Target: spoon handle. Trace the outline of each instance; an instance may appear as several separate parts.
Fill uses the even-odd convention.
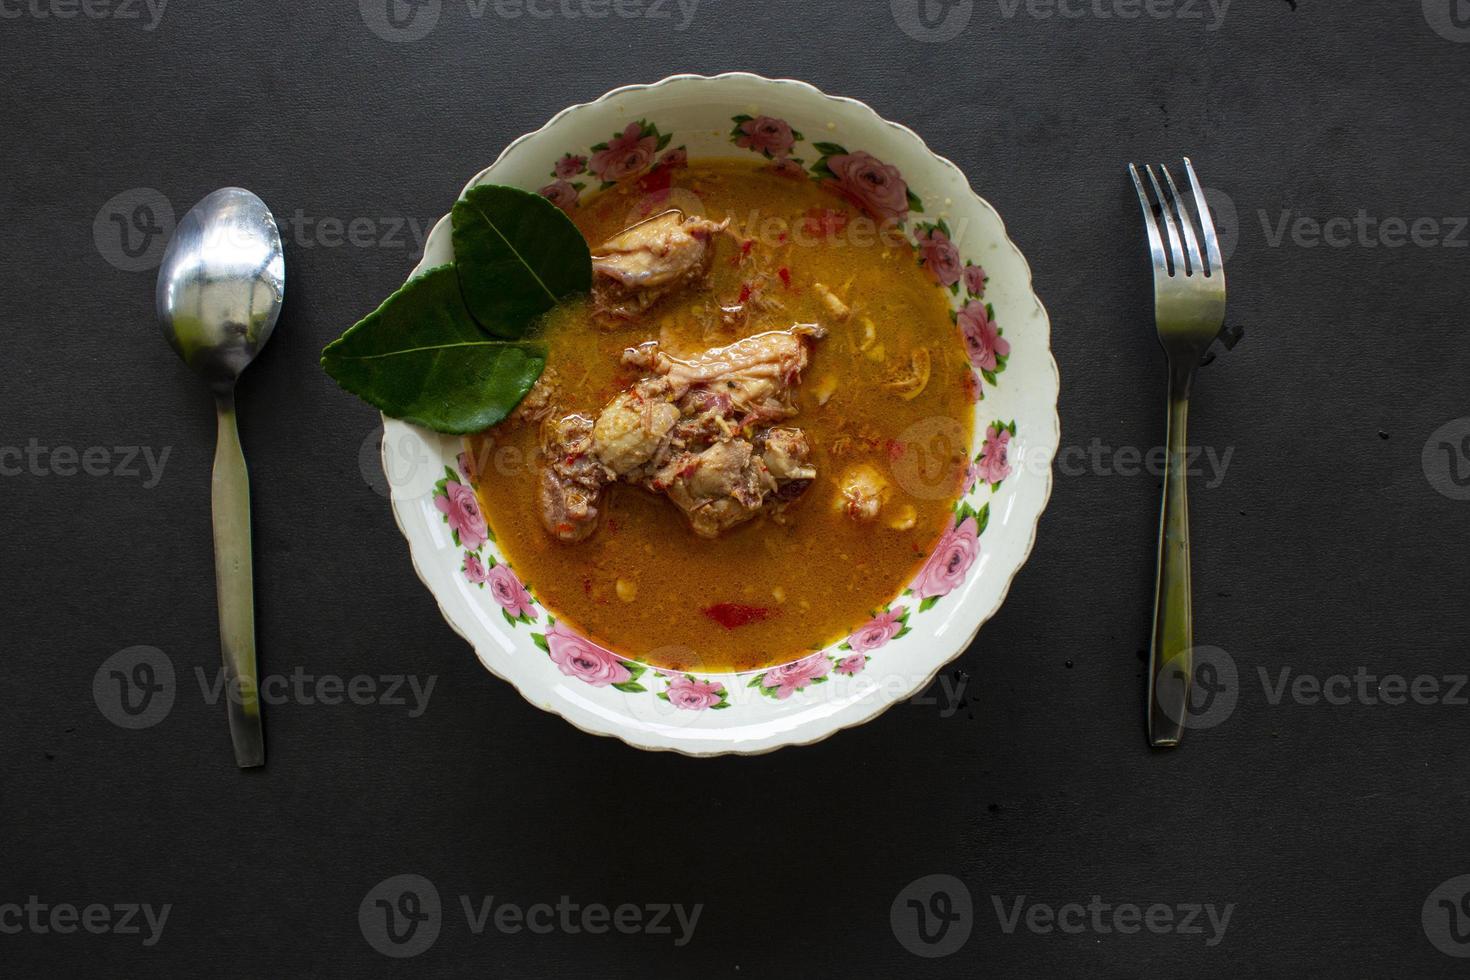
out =
[[[246,768],[264,765],[264,746],[258,687],[255,644],[249,479],[237,429],[233,392],[217,395],[217,442],[212,481],[212,505],[219,626],[231,736],[238,765]]]

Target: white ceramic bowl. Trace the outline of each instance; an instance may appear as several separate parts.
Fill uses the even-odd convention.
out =
[[[970,454],[981,478],[957,506],[956,525],[913,585],[890,604],[889,612],[846,642],[784,668],[744,674],[671,676],[618,659],[578,638],[522,588],[492,540],[483,540],[458,459],[462,442],[386,418],[383,454],[395,518],[409,544],[412,561],[452,628],[470,642],[485,668],[513,684],[530,702],[591,733],[615,736],[636,747],[705,755],[764,752],[786,745],[810,743],[875,717],[891,704],[921,691],[944,665],[964,651],[999,605],[1028,554],[1051,487],[1050,464],[1058,444],[1058,372],[1050,353],[1048,316],[1032,290],[1030,270],[994,212],[952,163],[930,152],[915,132],[882,119],[864,103],[832,97],[803,82],[734,73],[710,77],[683,75],[612,91],[594,102],[565,109],[537,132],[519,138],[466,186],[491,182],[541,190],[575,208],[575,193],[594,194],[604,178],[676,163],[663,157],[682,148],[693,158],[745,156],[804,171],[803,179],[835,180],[877,212],[908,207],[905,226],[911,240],[941,221],[964,263],[981,265],[989,277],[978,300],[963,279],[951,292],[973,344],[972,361],[997,370],[977,371],[976,435]],[[417,272],[453,259],[448,216],[433,228]],[[938,428],[909,433],[916,445],[944,435]],[[758,126],[768,118],[783,121],[798,135],[789,147],[781,125]],[[567,155],[564,171],[579,170],[557,185],[552,170]],[[741,140],[746,116],[757,136]],[[988,303],[994,316],[977,314]]]

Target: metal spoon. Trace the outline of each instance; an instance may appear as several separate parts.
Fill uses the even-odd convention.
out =
[[[243,769],[265,764],[256,662],[248,473],[239,440],[234,405],[234,383],[271,336],[284,297],[284,263],[280,232],[266,204],[246,189],[227,187],[207,195],[182,219],[163,256],[156,291],[157,312],[165,338],[185,362],[208,382],[216,398],[218,427],[212,484],[212,499],[217,597],[231,736],[238,765]]]

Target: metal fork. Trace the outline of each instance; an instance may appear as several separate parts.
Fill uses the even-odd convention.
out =
[[[1161,165],[1163,187],[1151,167],[1143,168],[1154,195],[1151,199],[1136,165],[1128,167],[1141,204],[1153,263],[1157,333],[1168,360],[1169,398],[1165,487],[1161,512],[1150,664],[1148,738],[1153,747],[1171,747],[1179,744],[1188,717],[1190,688],[1193,675],[1191,594],[1186,461],[1188,399],[1195,369],[1223,325],[1226,297],[1225,275],[1214,224],[1190,159],[1183,159],[1203,234],[1204,252],[1202,256],[1192,217],[1167,168]],[[1168,241],[1167,254],[1159,225],[1161,217]]]

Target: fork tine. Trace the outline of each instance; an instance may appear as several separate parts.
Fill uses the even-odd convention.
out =
[[[1164,223],[1166,229],[1173,261],[1173,270],[1172,275],[1186,275],[1185,263],[1178,232],[1166,198],[1159,182],[1150,165],[1146,165],[1145,170],[1159,201]]]
[[[1189,274],[1194,275],[1203,274],[1203,265],[1194,230],[1193,221],[1167,166],[1161,164],[1161,169],[1169,195],[1169,203],[1177,212],[1189,262]]]
[[[1189,158],[1185,156],[1184,163],[1199,213],[1203,231],[1208,261],[1207,274],[1211,276],[1223,275],[1223,264],[1214,223],[1205,196]]]
[[[1130,163],[1128,169],[1139,198],[1143,212],[1148,239],[1156,274],[1161,273],[1167,275],[1167,264],[1160,233],[1153,211],[1153,206],[1141,180],[1138,170],[1134,164]]]

